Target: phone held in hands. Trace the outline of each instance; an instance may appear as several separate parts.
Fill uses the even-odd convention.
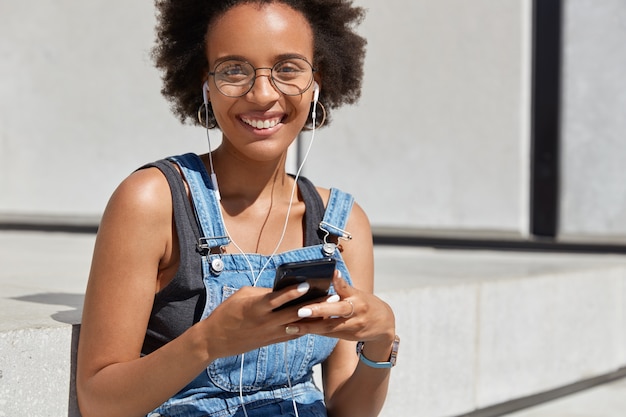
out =
[[[324,258],[316,260],[311,260],[285,263],[277,267],[273,290],[276,291],[306,282],[310,285],[309,291],[298,298],[284,304],[273,310],[277,311],[287,307],[300,304],[326,296],[330,288],[336,265],[336,260],[332,258]]]

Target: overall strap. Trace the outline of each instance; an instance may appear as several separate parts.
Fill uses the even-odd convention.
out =
[[[199,248],[203,250],[208,250],[228,245],[230,240],[226,232],[218,199],[207,172],[202,161],[199,156],[193,153],[189,153],[182,155],[169,157],[168,160],[176,163],[180,168],[189,188],[196,214],[197,221],[203,235],[200,239],[199,244]]]
[[[332,245],[327,239],[328,235],[341,239],[348,240],[352,239],[351,234],[345,230],[346,224],[354,203],[354,197],[350,194],[344,192],[335,188],[331,188],[327,207],[319,227],[324,235],[324,239],[325,245],[324,251],[328,253],[333,248],[325,246]]]
[[[226,232],[218,198],[203,163],[198,155],[191,153],[167,158],[178,165],[188,185],[196,213],[197,221],[203,235],[200,239],[199,245],[200,249],[208,250],[228,245],[230,240]],[[326,239],[330,236],[348,240],[352,238],[351,234],[345,230],[348,218],[351,212],[354,200],[352,195],[335,188],[331,188],[328,203],[322,221],[318,224],[325,243],[329,243]]]

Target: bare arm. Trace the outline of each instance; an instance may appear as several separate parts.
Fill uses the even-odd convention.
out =
[[[196,332],[191,332],[149,356],[139,358],[157,284],[157,277],[171,251],[172,210],[169,189],[163,176],[155,170],[144,170],[133,174],[115,191],[106,209],[98,232],[84,307],[78,355],[77,384],[79,402],[83,416],[112,415],[145,415],[145,411],[153,409],[196,376],[208,361],[207,352]],[[184,355],[185,361],[176,360]]]
[[[113,195],[107,207],[98,233],[85,301],[78,354],[77,386],[80,409],[84,417],[143,416],[167,400],[197,376],[214,359],[247,351],[267,344],[286,340],[293,337],[285,335],[284,325],[294,319],[288,313],[270,313],[273,308],[300,295],[293,289],[276,295],[268,289],[244,288],[217,308],[210,317],[196,324],[179,337],[151,354],[141,358],[141,351],[159,277],[176,264],[176,251],[172,250],[173,236],[171,195],[166,180],[157,169],[147,169],[135,173],[122,183]],[[234,332],[242,332],[250,336],[244,340],[240,337],[232,337]]]

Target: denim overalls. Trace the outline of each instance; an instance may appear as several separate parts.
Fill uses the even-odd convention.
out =
[[[312,367],[326,359],[337,343],[336,339],[314,335],[306,335],[294,340],[268,346],[240,355],[218,359],[181,391],[150,414],[149,417],[196,417],[207,416],[216,417],[245,416],[241,405],[243,400],[248,417],[295,416],[293,402],[297,403],[299,417],[326,416],[323,395],[312,381]],[[218,200],[202,162],[195,153],[168,158],[178,164],[189,187],[201,232],[204,237],[200,239],[199,247],[205,250],[202,257],[203,279],[206,291],[206,303],[201,319],[207,318],[217,306],[240,288],[254,285],[254,280],[262,269],[256,285],[260,287],[272,287],[276,269],[282,263],[333,256],[336,260],[338,268],[344,278],[351,282],[346,266],[334,244],[327,243],[276,254],[272,257],[255,254],[221,254],[219,249],[229,243]],[[336,189],[332,189],[320,228],[328,235],[343,238],[350,236],[343,230],[353,205],[353,197]]]

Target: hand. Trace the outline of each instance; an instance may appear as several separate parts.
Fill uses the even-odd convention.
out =
[[[306,283],[275,292],[268,288],[244,287],[237,291],[222,303],[204,320],[198,324],[206,328],[203,333],[206,337],[207,348],[212,359],[240,354],[264,346],[296,338],[297,336],[286,334],[285,328],[293,319],[298,307],[277,311],[272,311],[277,307],[299,297],[309,289]]]
[[[341,276],[337,270],[333,279],[333,285],[339,298],[330,296],[328,301],[307,305],[298,309],[298,317],[308,319],[289,324],[285,329],[288,334],[297,335],[311,333],[355,341],[363,341],[380,342],[381,345],[390,346],[395,336],[395,317],[389,305],[374,295],[351,287]]]

